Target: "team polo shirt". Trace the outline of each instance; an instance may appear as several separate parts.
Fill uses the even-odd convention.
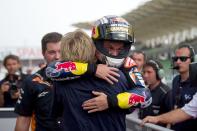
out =
[[[183,111],[194,118],[197,118],[197,92],[193,97],[193,99],[187,104],[183,107],[182,108]]]
[[[35,117],[35,131],[50,131],[54,125],[54,119],[52,119],[49,115],[51,111],[52,99],[52,94],[50,81],[48,80],[45,74],[45,68],[43,68],[33,75],[27,78],[24,83],[21,90],[21,96],[18,100],[15,108],[15,112],[20,115],[23,116],[32,116],[34,113]]]
[[[191,82],[188,78],[186,81],[181,82],[180,79],[180,75],[179,75],[174,78],[172,87],[172,92],[171,99],[172,105],[176,105],[174,104],[177,103],[178,108],[184,107],[183,106],[191,101],[194,95],[197,91],[197,87],[193,87],[191,86]],[[176,124],[172,126],[172,129],[178,131],[182,131],[197,130],[197,119],[190,119]]]
[[[146,108],[142,109],[140,109],[139,115],[140,119],[142,119],[149,115],[151,116],[155,116],[169,111],[170,109],[168,107],[168,97],[167,99],[170,89],[167,85],[166,85],[161,82],[160,83],[160,84],[152,90],[151,89],[152,101],[151,105]]]
[[[64,126],[64,131],[125,131],[126,129],[125,119],[126,111],[122,109],[116,108],[108,108],[107,110],[93,113],[89,113],[85,110],[83,110],[82,105],[83,102],[90,99],[95,97],[92,93],[92,91],[97,91],[102,92],[106,94],[117,94],[126,91],[128,87],[127,81],[121,72],[121,76],[118,83],[116,83],[113,85],[108,84],[107,82],[98,78],[92,77],[80,78],[75,80],[60,82],[55,82],[54,85],[55,94],[54,95],[54,102],[52,116],[58,117],[59,116],[63,116]]]

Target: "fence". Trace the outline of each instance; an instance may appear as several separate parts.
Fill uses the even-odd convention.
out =
[[[147,123],[143,126],[144,127],[140,126],[141,120],[136,118],[137,117],[133,117],[129,115],[128,117],[127,115],[126,123],[127,127],[127,131],[173,131],[170,129],[166,128],[156,125],[148,123]]]
[[[14,113],[14,108],[0,108],[0,131],[14,131],[15,124],[17,115]]]
[[[14,108],[0,108],[0,131],[13,131],[14,129],[15,124],[17,115],[14,112]],[[127,126],[127,131],[173,131],[171,130],[170,129],[159,126],[152,124],[146,124],[142,127],[140,126],[141,120],[131,116],[127,116],[126,122]]]

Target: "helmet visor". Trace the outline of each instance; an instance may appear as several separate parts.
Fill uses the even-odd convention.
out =
[[[112,58],[116,58],[120,59],[125,57],[127,56],[130,49],[131,45],[130,43],[126,43],[126,45],[124,42],[120,41],[103,41],[99,40],[101,41],[96,41],[95,43],[97,50],[98,50],[105,55]]]

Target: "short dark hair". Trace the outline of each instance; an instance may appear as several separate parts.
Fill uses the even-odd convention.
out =
[[[148,66],[152,67],[156,74],[156,78],[157,80],[161,80],[161,77],[159,73],[160,72],[158,71],[163,69],[163,65],[157,60],[153,60],[151,59],[149,60],[145,63],[143,67],[144,67],[144,68]]]
[[[8,55],[4,58],[3,63],[4,67],[6,67],[7,62],[9,59],[16,60],[19,64],[20,62],[20,60],[18,56],[11,54],[9,55]]]
[[[48,34],[44,35],[41,41],[42,50],[43,54],[45,52],[47,47],[47,43],[54,42],[55,43],[61,41],[62,35],[62,34],[55,32],[49,32],[51,33],[46,33]]]
[[[185,48],[189,48],[188,49],[190,53],[191,61],[192,63],[194,61],[195,51],[193,47],[189,44],[182,44],[178,45],[178,46],[175,51],[179,49]]]

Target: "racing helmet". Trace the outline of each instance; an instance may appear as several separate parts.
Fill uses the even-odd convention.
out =
[[[92,36],[91,36],[93,40],[97,50],[103,55],[104,59],[103,59],[106,64],[113,66],[117,66],[115,67],[122,65],[124,59],[128,54],[132,44],[133,44],[134,40],[133,32],[132,27],[124,18],[117,16],[104,16],[104,17],[96,21],[92,29]],[[119,53],[119,54],[115,56],[110,54],[108,50],[105,48],[104,47],[104,41],[109,41],[122,42],[123,44],[123,48]]]

